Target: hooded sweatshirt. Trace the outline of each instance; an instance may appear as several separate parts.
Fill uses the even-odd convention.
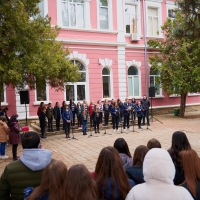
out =
[[[124,169],[132,166],[133,160],[133,159],[126,154],[122,153],[119,153],[120,158],[122,159],[123,167]]]
[[[193,200],[193,199],[189,192],[184,188],[180,186],[175,186],[173,182],[174,177],[175,173],[175,168],[171,158],[169,154],[166,150],[157,148],[152,148],[146,155],[144,160],[143,169],[144,179],[146,182],[142,184],[137,185],[133,188],[131,190],[128,194],[126,198],[126,200]]]
[[[30,187],[38,187],[41,181],[43,169],[52,161],[52,152],[48,150],[42,149],[24,149],[21,156],[20,155],[20,160],[9,163],[5,168],[0,180],[0,199],[3,200],[8,200],[11,194],[13,200],[20,200],[24,198],[24,196],[23,192],[25,188]]]

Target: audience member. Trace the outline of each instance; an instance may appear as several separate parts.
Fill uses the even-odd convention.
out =
[[[29,197],[28,200],[66,200],[66,195],[68,191],[65,189],[67,173],[67,168],[65,164],[63,162],[54,160],[45,168],[42,174],[42,178],[41,182],[39,186],[35,188]]]
[[[36,187],[40,184],[42,176],[43,169],[51,162],[52,158],[52,152],[48,150],[42,149],[38,149],[39,146],[40,148],[40,139],[39,135],[35,132],[28,132],[23,135],[22,140],[22,144],[23,150],[19,160],[14,162],[9,163],[5,168],[0,180],[0,199],[3,200],[9,200],[11,195],[12,199],[18,200],[22,200],[24,196],[23,193],[24,189],[30,186],[31,187]]]
[[[149,150],[153,148],[161,148],[161,144],[157,139],[153,138],[152,139],[148,141],[147,146]]]
[[[128,195],[127,194],[126,200],[193,200],[193,199],[189,192],[184,188],[179,186],[175,186],[173,182],[173,180],[175,173],[175,168],[171,158],[167,151],[163,149],[157,148],[152,148],[146,155],[144,161],[143,167],[143,171],[145,183],[139,184],[132,188]]]
[[[131,155],[129,149],[127,142],[122,138],[118,138],[114,143],[114,148],[118,151],[119,155],[120,156],[122,160],[123,168],[127,168],[131,166],[132,166],[133,160]]]
[[[75,165],[70,168],[67,174],[66,189],[66,200],[97,200],[97,190],[96,185],[94,181],[91,177],[89,172],[85,166],[81,164],[77,164],[79,165]]]
[[[21,137],[20,133],[21,129],[19,124],[18,123],[18,116],[19,115],[16,114],[12,115],[9,121],[8,126],[10,130],[9,137],[9,143],[12,144],[12,148],[13,160],[18,160],[17,153],[17,149],[18,145],[21,141]]]
[[[101,150],[101,151],[96,164],[95,173],[95,178],[99,194],[99,199],[113,200],[124,199],[129,191],[135,184],[132,180],[129,180],[122,166],[122,162],[120,157],[116,149],[112,147],[106,147]]]
[[[180,185],[185,180],[184,173],[182,166],[181,158],[180,155],[180,151],[185,150],[191,149],[191,147],[187,137],[184,132],[179,131],[177,131],[173,133],[172,138],[172,143],[171,147],[168,151],[172,159],[175,166],[176,171],[174,179],[174,184],[176,185]]]
[[[146,153],[147,155],[148,149],[146,146],[142,145],[141,145],[139,146],[135,149],[135,151],[133,157],[134,158],[133,161],[133,166],[130,167],[126,169],[125,170],[129,178],[130,179],[134,181],[136,185],[137,184],[144,183],[145,181],[144,182],[143,171],[143,163]]]
[[[200,198],[200,160],[197,154],[193,149],[188,149],[190,150],[184,150],[180,152],[182,164],[184,171],[185,176],[185,180],[182,184],[182,186],[186,188],[192,195],[194,199],[195,200],[199,200]]]
[[[42,112],[42,108],[44,107],[44,102],[41,102],[38,108],[37,113],[38,117],[40,117],[40,113]]]
[[[9,157],[5,155],[6,144],[8,140],[9,131],[10,131],[6,123],[5,124],[6,120],[6,117],[4,116],[0,116],[0,159],[6,159]]]

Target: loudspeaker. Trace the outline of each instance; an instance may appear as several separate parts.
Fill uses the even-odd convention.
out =
[[[29,91],[20,91],[20,104],[29,104]]]
[[[149,87],[149,97],[155,97],[155,87]]]

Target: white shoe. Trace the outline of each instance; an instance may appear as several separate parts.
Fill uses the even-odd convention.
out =
[[[129,127],[128,130],[131,130]]]
[[[114,129],[114,132],[116,132],[116,129]]]
[[[0,159],[2,159],[2,156],[0,156]]]
[[[10,157],[8,156],[4,155],[6,156],[1,156],[1,159],[6,159]]]
[[[118,128],[116,131],[119,132]]]
[[[126,129],[123,130],[126,131]]]

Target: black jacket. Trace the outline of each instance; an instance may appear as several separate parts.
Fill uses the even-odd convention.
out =
[[[40,126],[46,126],[46,114],[43,112],[41,112],[39,118],[40,122]]]
[[[97,121],[97,112],[94,112],[93,110],[92,115],[93,121]],[[102,116],[102,112],[98,112],[99,114],[99,120]]]

